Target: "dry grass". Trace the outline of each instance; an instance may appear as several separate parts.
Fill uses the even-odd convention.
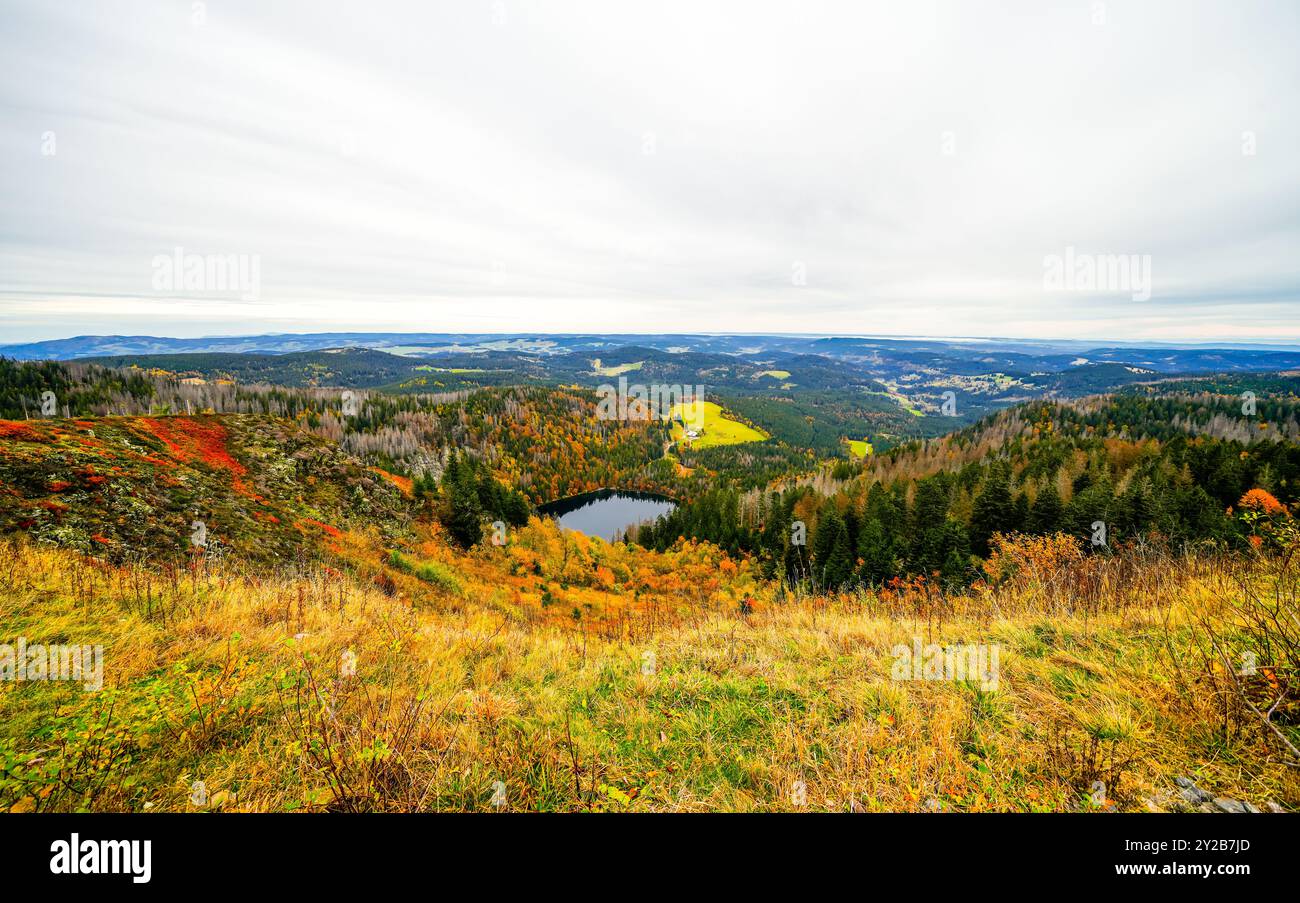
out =
[[[205,783],[209,809],[488,810],[500,780],[506,810],[1079,810],[1103,806],[1140,810],[1160,805],[1174,775],[1191,774],[1207,789],[1240,799],[1300,804],[1300,771],[1285,764],[1270,733],[1233,702],[1211,661],[1197,675],[1189,653],[1211,625],[1220,644],[1255,642],[1228,601],[1232,586],[1278,579],[1266,559],[1244,566],[1209,558],[1098,559],[1079,574],[1077,604],[1069,605],[1057,574],[1032,579],[1021,572],[956,599],[921,590],[767,602],[750,613],[705,607],[617,632],[540,622],[479,600],[493,590],[466,570],[468,600],[451,608],[416,607],[370,583],[327,571],[296,575],[251,575],[229,565],[167,575],[146,570],[109,568],[67,551],[0,542],[0,642],[99,643],[105,646],[105,689],[95,694],[65,683],[0,683],[0,809],[187,810],[194,781]],[[996,645],[1000,652],[997,690],[974,681],[893,679],[894,646],[922,643]],[[1094,781],[1105,782],[1104,802],[1096,802]]]

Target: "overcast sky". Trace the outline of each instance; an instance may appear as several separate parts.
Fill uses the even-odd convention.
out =
[[[1300,3],[1170,0],[833,3],[460,0],[429,2],[15,2],[0,0],[0,343],[91,333],[198,335],[328,330],[665,332],[776,331],[1174,340],[1300,340]],[[1046,286],[1044,257],[1074,253],[1150,255],[1151,295]],[[185,253],[257,255],[259,291],[158,289],[156,256]]]

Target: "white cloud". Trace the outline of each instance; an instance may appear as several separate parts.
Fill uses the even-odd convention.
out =
[[[1290,95],[1300,83],[1300,13],[1285,4],[1107,1],[1107,24],[1093,25],[1091,3],[683,3],[471,2],[392,9],[320,2],[270,4],[208,0],[206,25],[192,25],[190,5],[5,3],[6,29],[0,33],[0,330],[8,341],[97,331],[197,334],[333,328],[365,330],[800,331],[1199,339],[1300,339],[1300,169]],[[262,299],[254,305],[230,296],[163,298],[152,292],[150,261],[180,245],[190,252],[261,255]],[[1071,246],[1088,253],[1150,254],[1155,280],[1151,301],[1044,291],[1041,259]],[[42,134],[53,131],[58,152],[42,156]],[[1245,132],[1253,133],[1257,153],[1242,154]],[[796,263],[808,284],[791,284]]]

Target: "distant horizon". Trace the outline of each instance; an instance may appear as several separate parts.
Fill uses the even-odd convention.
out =
[[[1076,338],[998,335],[953,335],[910,333],[888,333],[766,330],[762,331],[720,330],[614,332],[573,330],[455,330],[451,331],[368,329],[329,329],[310,331],[279,331],[208,333],[190,335],[133,332],[64,334],[22,341],[7,341],[0,345],[0,350],[84,339],[152,339],[185,341],[250,339],[275,337],[346,336],[427,336],[576,337],[599,336],[613,338],[628,338],[655,336],[837,338],[897,341],[924,341],[958,343],[1020,343],[1041,345],[1187,349],[1266,350],[1300,350],[1300,341],[1292,342],[1273,340],[1237,339],[1222,341],[1133,340],[1089,337]]]

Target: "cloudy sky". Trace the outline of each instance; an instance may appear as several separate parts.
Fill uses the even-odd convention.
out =
[[[199,335],[332,330],[665,332],[760,331],[1231,341],[1300,341],[1300,3],[1170,0],[832,3],[456,0],[423,3],[221,0],[0,1],[0,343],[91,333]],[[1150,260],[1151,295],[1046,283],[1045,258],[1132,254]],[[253,290],[159,284],[159,255],[255,255],[261,283]]]

